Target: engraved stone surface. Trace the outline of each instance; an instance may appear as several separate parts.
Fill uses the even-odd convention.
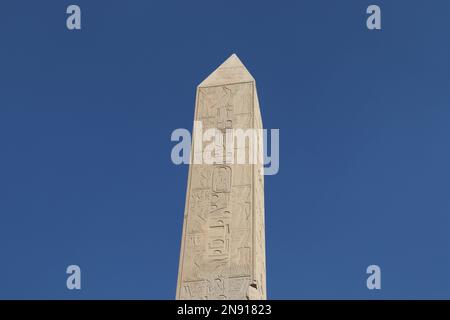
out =
[[[191,155],[186,200],[176,296],[177,299],[266,299],[265,236],[264,229],[264,177],[261,173],[263,169],[261,163],[253,164],[193,164]],[[237,56],[233,54],[217,69],[198,86],[195,113],[195,121],[202,121],[203,131],[209,128],[216,128],[222,131],[229,129],[262,129],[262,123],[254,78],[250,74]],[[197,141],[194,133],[193,144]],[[191,150],[196,150],[194,144]]]

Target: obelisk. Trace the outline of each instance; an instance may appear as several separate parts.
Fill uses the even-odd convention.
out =
[[[255,80],[235,54],[233,54],[197,87],[194,122],[202,124],[202,131],[193,130],[192,144],[184,218],[177,287],[176,299],[266,299],[265,235],[264,220],[264,186],[263,163],[236,163],[236,160],[210,164],[193,162],[197,159],[201,159],[204,146],[195,145],[204,131],[214,127],[223,132],[238,129],[262,129],[262,122],[257,95]],[[248,154],[249,150],[248,143],[244,148]],[[233,149],[237,154],[240,145]],[[262,148],[257,151],[261,157]],[[222,153],[228,155],[228,149]]]

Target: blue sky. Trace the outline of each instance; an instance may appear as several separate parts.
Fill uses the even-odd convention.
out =
[[[309,299],[450,298],[450,168],[450,34],[448,1],[330,1],[320,0],[296,1],[203,1],[85,1],[17,1],[0,4],[0,298],[115,299],[174,299],[175,293],[188,167],[172,165],[170,133],[176,128],[192,128],[196,86],[234,51],[256,79],[265,128],[280,128],[280,172],[265,179],[267,272],[268,297],[274,299]],[[72,263],[82,267],[82,291],[67,291],[65,268]],[[82,31],[67,31],[65,10],[69,4],[78,4],[82,11]],[[366,287],[366,266],[377,263],[382,269],[382,290],[370,292]],[[366,7],[377,3],[382,9],[382,31],[369,31],[366,27]]]

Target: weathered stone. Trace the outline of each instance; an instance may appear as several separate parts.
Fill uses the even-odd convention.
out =
[[[264,180],[262,164],[192,164],[192,157],[188,181],[176,299],[266,299],[265,241],[264,230]],[[216,128],[223,131],[227,129],[263,129],[257,96],[255,80],[234,53],[216,70],[198,86],[195,113],[195,120],[203,122],[203,129]],[[197,139],[193,135],[193,145]]]

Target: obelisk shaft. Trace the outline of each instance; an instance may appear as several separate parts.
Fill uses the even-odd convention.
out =
[[[176,298],[181,299],[266,299],[265,239],[264,230],[264,184],[262,172],[262,163],[248,163],[198,164],[192,163],[196,152],[204,152],[204,145],[200,149],[194,145],[202,137],[195,136],[198,132],[194,132],[187,190]],[[203,132],[214,127],[224,133],[227,129],[263,129],[256,89],[255,81],[236,55],[232,56],[198,86],[195,111],[195,121],[201,121]]]

